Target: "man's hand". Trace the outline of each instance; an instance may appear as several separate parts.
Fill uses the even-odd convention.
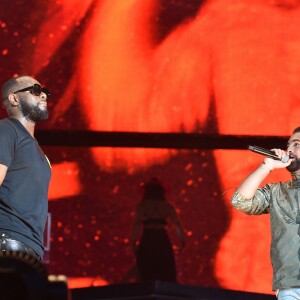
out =
[[[290,165],[293,160],[293,158],[291,158],[286,162],[285,163],[281,160],[271,159],[273,158],[266,157],[264,160],[263,165],[264,163],[265,167],[269,169],[269,171],[280,168],[285,168]],[[286,151],[279,149],[272,149],[275,153],[280,159],[284,159],[288,154]]]

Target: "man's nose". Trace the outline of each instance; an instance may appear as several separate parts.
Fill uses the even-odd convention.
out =
[[[41,92],[41,96],[43,99],[47,99],[47,95],[43,92]]]
[[[287,150],[288,154],[292,153],[292,146],[291,145],[287,147]]]

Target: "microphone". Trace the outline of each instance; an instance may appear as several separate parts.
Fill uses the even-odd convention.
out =
[[[254,152],[271,158],[276,160],[280,160],[285,163],[290,159],[289,155],[287,154],[281,159],[276,155],[274,151],[266,149],[256,146],[250,146],[249,144],[248,149]]]

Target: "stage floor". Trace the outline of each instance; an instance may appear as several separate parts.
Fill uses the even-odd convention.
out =
[[[130,284],[108,285],[99,287],[79,288],[71,290],[72,300],[101,300],[105,299],[120,300],[144,300],[148,299],[165,300],[185,300],[189,299],[208,300],[274,300],[276,299],[275,295],[259,294],[246,292],[212,288],[205,288],[197,286],[192,286],[166,282],[156,281],[151,282],[135,283]]]

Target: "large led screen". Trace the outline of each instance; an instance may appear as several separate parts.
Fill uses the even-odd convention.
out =
[[[288,136],[299,124],[300,48],[300,1],[296,0],[91,0],[52,0],[46,1],[30,0],[0,1],[0,82],[21,74],[32,75],[51,90],[49,102],[50,119],[38,125],[38,130],[75,130],[211,134],[236,135]],[[69,147],[66,142],[64,147],[42,146],[51,161],[53,173],[49,196],[49,208],[51,215],[51,244],[46,263],[50,273],[65,274],[70,278],[91,278],[91,284],[97,280],[104,284],[136,280],[131,273],[135,260],[131,247],[131,235],[135,207],[141,199],[141,183],[158,176],[167,187],[167,195],[176,207],[187,237],[187,246],[181,253],[177,253],[177,242],[171,227],[170,234],[174,240],[179,283],[270,293],[272,276],[269,255],[269,216],[245,216],[230,207],[230,196],[240,181],[261,162],[261,157],[247,151],[221,150],[207,151],[204,144],[202,149],[189,150],[103,147]],[[272,174],[267,180],[287,180],[290,176],[285,171]]]

